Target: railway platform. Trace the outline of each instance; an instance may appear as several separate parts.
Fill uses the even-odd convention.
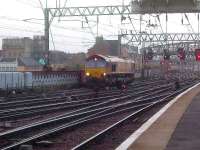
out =
[[[200,123],[199,119],[200,113],[200,93],[199,92],[193,99],[191,103],[184,114],[183,115],[171,137],[166,148],[166,150],[199,150],[200,148],[200,144],[199,140],[200,136]]]
[[[135,132],[122,143],[116,150],[173,150],[200,150],[200,144],[199,140],[200,136],[200,123],[199,119],[200,113],[200,83],[182,93],[171,101],[165,106],[157,113],[153,116]]]

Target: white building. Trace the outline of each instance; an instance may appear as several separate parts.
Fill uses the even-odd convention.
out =
[[[0,72],[8,72],[17,71],[18,63],[17,59],[15,58],[4,58],[0,60]]]
[[[22,57],[18,58],[4,58],[0,59],[0,72],[7,72],[24,71],[38,71],[42,70],[42,65],[41,65],[32,58],[27,58]]]

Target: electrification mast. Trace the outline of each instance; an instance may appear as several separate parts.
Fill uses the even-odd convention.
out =
[[[67,17],[80,16],[84,17],[87,16],[118,15],[142,14],[150,14],[155,13],[153,14],[170,13],[193,13],[200,12],[200,1],[196,0],[183,0],[185,1],[179,0],[160,0],[158,4],[156,0],[143,0],[137,1],[139,0],[134,0],[128,5],[107,6],[100,6],[80,7],[72,7],[46,8],[44,13],[45,17],[45,48],[47,51],[47,66],[49,63],[49,33],[50,25],[55,17]]]
[[[44,12],[45,16],[45,47],[46,53],[45,58],[46,56],[46,63],[48,67],[49,65],[49,31],[50,27],[49,20],[49,9],[45,8]]]

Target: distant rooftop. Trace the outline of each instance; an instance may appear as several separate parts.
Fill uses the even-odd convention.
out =
[[[103,51],[101,50],[106,50],[108,55],[112,55],[116,56],[118,55],[119,45],[120,45],[118,40],[104,40],[103,37],[98,37],[96,38],[96,42],[89,50],[88,48],[88,52],[92,51],[96,51],[97,53]]]
[[[37,61],[32,58],[27,57],[26,59],[26,57],[22,57],[18,59],[19,66],[25,66],[30,67],[41,66]]]
[[[15,58],[2,58],[1,57],[0,62],[16,62],[17,59]]]
[[[37,62],[37,61],[32,58],[28,57],[21,57],[17,58],[2,58],[1,57],[0,62],[8,63],[15,62],[17,61],[19,66],[34,67],[42,66]]]

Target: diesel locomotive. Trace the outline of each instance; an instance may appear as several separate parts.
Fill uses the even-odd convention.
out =
[[[106,85],[115,85],[120,82],[120,83],[127,84],[133,81],[134,79],[135,63],[133,60],[121,58],[114,56],[110,56],[98,55],[96,54],[91,56],[86,59],[85,70],[85,80],[86,84],[95,86]]]

